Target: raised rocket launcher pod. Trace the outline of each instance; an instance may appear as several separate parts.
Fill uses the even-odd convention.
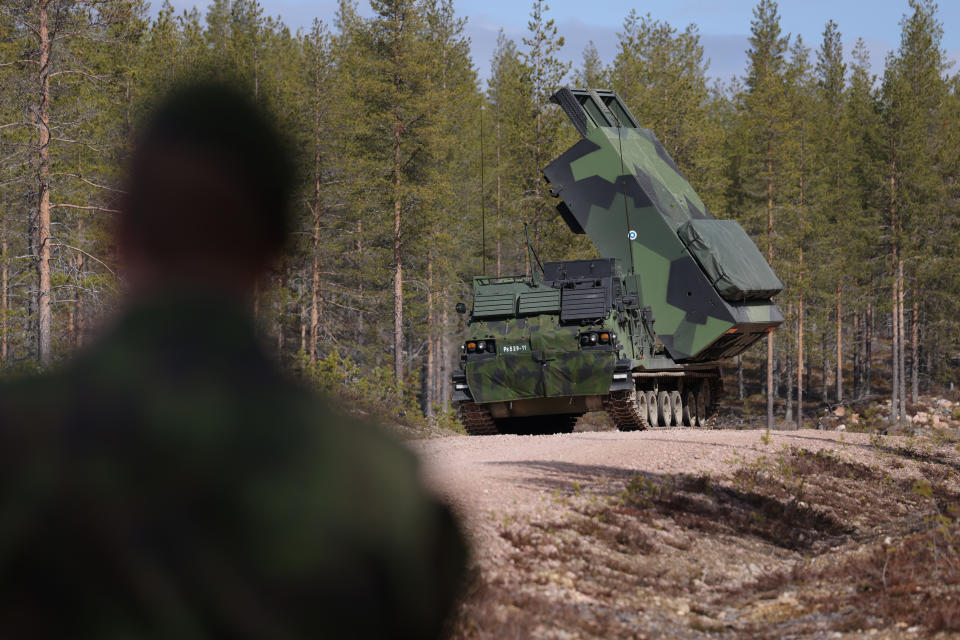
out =
[[[559,199],[558,211],[573,233],[587,234],[602,257],[595,260],[546,263],[542,277],[475,278],[469,338],[462,348],[462,370],[454,374],[455,397],[468,433],[569,431],[580,414],[603,407],[622,431],[655,426],[697,426],[704,422],[720,389],[719,360],[738,355],[779,325],[784,320],[771,299],[783,286],[747,234],[736,221],[714,219],[651,131],[641,128],[615,92],[563,88],[550,99],[565,111],[582,138],[542,171]]]
[[[542,170],[553,191],[562,201],[556,208],[573,233],[586,233],[602,256],[619,258],[624,263],[627,292],[638,294],[641,307],[649,307],[654,316],[654,330],[668,355],[677,362],[707,362],[738,355],[784,320],[770,299],[784,287],[737,221],[714,219],[651,130],[642,129],[615,92],[563,88],[550,99],[560,105],[583,138]]]

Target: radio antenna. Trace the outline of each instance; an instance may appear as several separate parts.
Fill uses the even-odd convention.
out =
[[[481,207],[482,237],[482,273],[485,277],[486,273],[485,232],[485,199],[484,176],[484,144],[483,121],[483,114],[486,106],[482,104],[480,106],[480,177],[481,195],[480,193]]]
[[[623,159],[622,138],[624,134],[624,125],[612,108],[607,110],[613,117],[617,125],[620,165],[621,163],[621,173],[620,180],[623,181],[622,188],[622,193],[625,223],[629,255],[630,259],[629,273],[634,273],[635,268],[634,263],[632,231],[630,227],[629,213],[627,199],[625,172],[625,168]]]
[[[536,267],[539,267],[541,274],[545,275],[545,271],[541,262],[529,239],[528,225],[524,222],[524,231],[528,254],[528,261],[530,265],[531,276],[535,284],[540,281],[537,276]]]

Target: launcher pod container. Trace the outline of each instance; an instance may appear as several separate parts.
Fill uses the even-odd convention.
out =
[[[454,398],[468,434],[570,432],[577,418],[587,411],[605,409],[620,430],[673,426],[702,426],[721,388],[719,361],[738,355],[775,329],[784,318],[770,299],[784,287],[737,221],[714,219],[650,129],[642,129],[615,92],[563,88],[553,95],[582,138],[543,170],[561,216],[574,234],[587,234],[601,257],[597,259],[547,263],[532,277],[474,278],[474,304],[468,322],[468,339],[462,346],[461,369],[453,374]]]

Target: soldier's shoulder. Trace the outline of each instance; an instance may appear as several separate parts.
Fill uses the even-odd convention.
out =
[[[350,413],[344,405],[336,399],[306,391],[308,404],[311,408],[306,422],[311,430],[317,430],[324,441],[324,446],[342,456],[346,464],[369,467],[369,472],[377,474],[412,470],[418,464],[411,450],[389,431],[382,421],[366,416]]]

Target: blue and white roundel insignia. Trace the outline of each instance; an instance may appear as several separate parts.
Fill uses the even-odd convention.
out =
[[[634,230],[630,230],[628,234],[629,241],[630,240],[635,240],[637,237],[637,232]]]

